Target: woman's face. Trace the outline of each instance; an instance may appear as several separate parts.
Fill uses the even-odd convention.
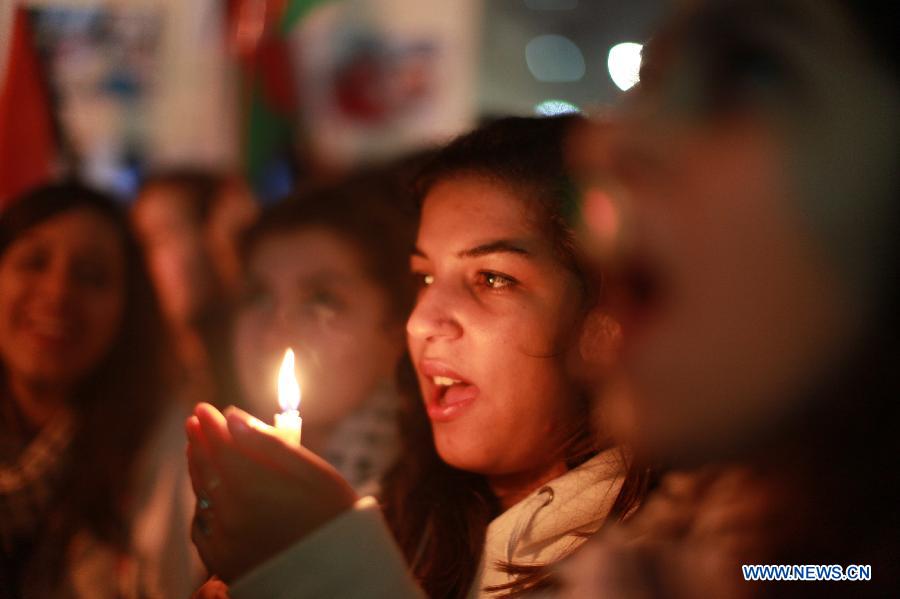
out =
[[[324,228],[308,228],[269,234],[255,246],[247,265],[245,298],[237,315],[234,342],[234,355],[242,388],[253,409],[260,415],[271,414],[277,407],[277,373],[286,348],[291,347],[296,352],[298,378],[302,389],[301,413],[307,426],[328,426],[345,417],[381,383],[390,379],[403,348],[402,325],[391,321],[385,293],[367,274],[356,249],[342,238]]]
[[[463,176],[438,183],[425,198],[412,269],[424,284],[407,325],[409,345],[440,457],[454,467],[489,475],[507,475],[547,466],[561,459],[558,450],[565,437],[573,432],[580,414],[574,392],[564,372],[569,353],[579,344],[575,334],[582,299],[579,281],[559,262],[553,247],[536,225],[534,215],[509,187],[479,177]]]
[[[180,325],[189,321],[206,300],[212,289],[212,272],[204,244],[203,232],[197,224],[193,222],[184,204],[190,200],[178,190],[165,186],[153,186],[143,191],[133,210],[134,225],[141,238],[149,271],[167,319]]]
[[[0,259],[0,353],[9,376],[27,384],[67,390],[77,383],[103,359],[119,332],[125,303],[125,262],[121,237],[110,221],[89,209],[75,209],[51,218],[33,227],[12,243]]]

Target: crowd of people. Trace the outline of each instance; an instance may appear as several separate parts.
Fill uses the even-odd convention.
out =
[[[38,598],[553,597],[886,597],[900,590],[897,332],[900,225],[897,160],[900,125],[896,9],[873,0],[712,0],[680,6],[644,48],[639,85],[603,116],[509,117],[493,120],[437,148],[297,189],[289,197],[260,211],[239,179],[191,171],[163,172],[148,179],[131,209],[77,181],[53,182],[26,193],[0,214],[0,599]],[[267,423],[277,409],[275,374],[286,347],[295,350],[302,393],[303,445],[291,444]],[[745,565],[839,565],[838,573],[864,572],[861,581],[747,581]]]

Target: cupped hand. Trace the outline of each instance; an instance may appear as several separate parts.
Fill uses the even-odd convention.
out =
[[[208,580],[192,594],[191,599],[229,599],[228,590],[227,585],[216,577],[213,577]]]
[[[189,442],[188,457],[192,482],[198,500],[192,537],[207,568],[226,582],[230,582],[286,548],[352,507],[357,498],[353,490],[333,467],[307,449],[287,443],[277,436],[273,428],[237,408],[227,408],[224,415],[211,405],[199,404],[186,424]]]

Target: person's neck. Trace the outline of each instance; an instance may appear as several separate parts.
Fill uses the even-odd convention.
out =
[[[557,461],[538,468],[522,472],[488,477],[488,482],[494,494],[497,498],[503,511],[507,510],[513,506],[546,483],[564,474],[568,469],[564,461]]]
[[[46,384],[25,380],[19,377],[10,376],[8,383],[10,392],[21,416],[26,426],[33,431],[39,431],[56,416],[68,409],[70,391],[62,386]]]

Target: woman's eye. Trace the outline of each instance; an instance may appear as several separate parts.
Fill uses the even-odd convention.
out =
[[[481,272],[479,275],[480,283],[489,289],[496,290],[508,288],[514,286],[518,281],[509,276],[493,272]]]
[[[106,288],[110,283],[112,278],[108,268],[101,264],[90,262],[84,262],[76,265],[74,272],[75,279],[81,284],[98,289]]]
[[[320,290],[311,293],[302,300],[301,307],[301,313],[313,318],[321,322],[329,321],[333,319],[345,309],[345,303],[336,295],[328,291]]]
[[[326,291],[316,291],[307,297],[307,302],[309,305],[333,307],[337,307],[340,302],[334,294]]]
[[[45,252],[37,251],[22,254],[15,263],[19,270],[24,271],[37,272],[45,268],[49,261],[49,258]]]

